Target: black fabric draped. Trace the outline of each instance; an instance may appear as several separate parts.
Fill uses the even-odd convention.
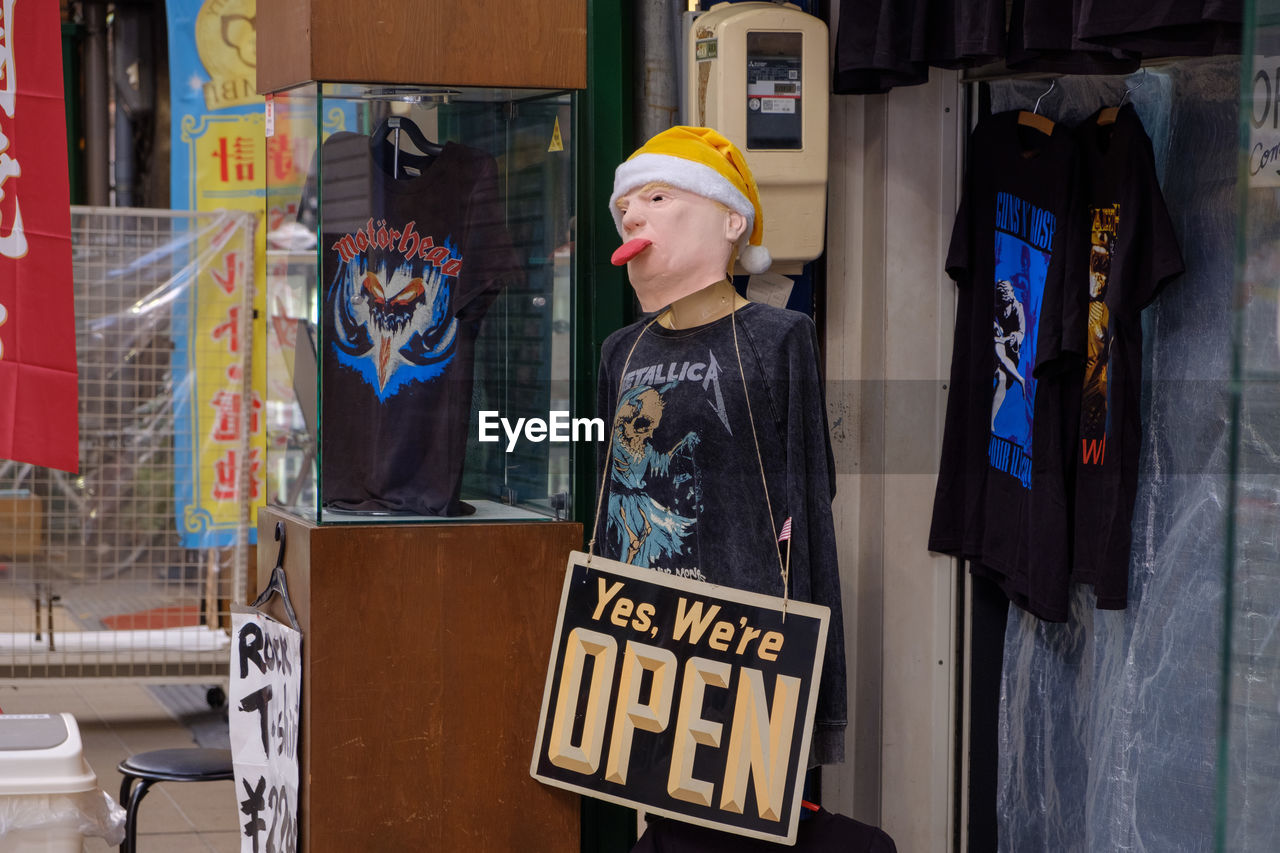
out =
[[[838,94],[880,94],[896,86],[926,83],[930,67],[967,68],[1004,60],[1011,71],[1062,74],[1127,74],[1137,69],[1142,61],[1172,56],[1203,56],[1239,52],[1243,0],[1013,0],[1007,27],[1004,0],[839,0],[833,91]]]

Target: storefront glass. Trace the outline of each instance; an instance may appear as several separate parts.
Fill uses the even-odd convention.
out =
[[[1280,343],[1277,327],[1280,286],[1280,25],[1280,1],[1258,0],[1248,5],[1239,105],[1239,200],[1241,220],[1237,241],[1233,352],[1231,489],[1227,573],[1229,643],[1225,646],[1224,731],[1221,756],[1219,851],[1274,851],[1280,829],[1280,665],[1280,446],[1277,416],[1280,406]]]
[[[1091,586],[1075,585],[1069,621],[1051,624],[1011,607],[1005,638],[999,729],[998,821],[1001,850],[1211,850],[1218,813],[1214,795],[1218,781],[1227,513],[1230,491],[1230,378],[1237,207],[1237,112],[1240,66],[1235,56],[1166,63],[1126,77],[1063,77],[1047,95],[1048,80],[1005,80],[989,84],[991,110],[1030,109],[1040,98],[1040,113],[1071,126],[1103,107],[1132,102],[1152,144],[1157,174],[1186,268],[1142,312],[1141,448],[1107,447],[1107,452],[1131,452],[1138,471],[1126,610],[1099,609]],[[1273,520],[1277,501],[1274,492],[1261,505]],[[1274,820],[1274,797],[1267,797],[1267,820]],[[1273,751],[1266,760],[1280,770]],[[1274,428],[1258,420],[1266,436]]]

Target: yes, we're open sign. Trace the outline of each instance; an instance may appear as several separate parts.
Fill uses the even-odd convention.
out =
[[[600,558],[575,552],[570,559],[549,667],[531,771],[538,780],[599,798],[738,834],[794,844],[829,614],[826,607],[791,601],[783,614],[783,600],[693,581]]]

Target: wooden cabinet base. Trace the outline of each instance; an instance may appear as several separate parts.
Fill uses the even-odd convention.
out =
[[[287,541],[284,562],[291,597],[303,631],[303,697],[299,834],[302,851],[577,851],[579,842],[579,797],[535,782],[528,774],[567,553],[581,546],[581,525],[566,523],[317,526],[275,509],[259,512],[258,589],[265,587],[276,558],[275,523],[284,521]],[[283,620],[283,609],[273,600],[266,611]]]

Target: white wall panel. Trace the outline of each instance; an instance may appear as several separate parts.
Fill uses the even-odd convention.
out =
[[[839,483],[836,512],[845,602],[851,717],[846,765],[825,771],[824,800],[829,806],[886,828],[903,852],[951,850],[956,720],[954,562],[928,553],[926,548],[945,402],[955,293],[942,268],[956,203],[958,133],[962,124],[956,75],[934,70],[929,85],[894,90],[886,96],[833,97],[829,212],[826,368]]]

